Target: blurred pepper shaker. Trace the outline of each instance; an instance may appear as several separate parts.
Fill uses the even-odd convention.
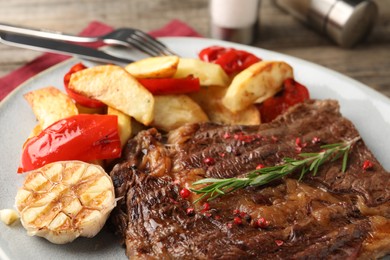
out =
[[[259,12],[260,0],[210,0],[211,30],[211,37],[218,39],[247,44],[253,43],[259,28]]]
[[[378,9],[375,3],[369,0],[274,0],[276,5],[293,15],[295,17],[322,33],[326,35],[342,47],[347,48],[352,47],[365,38],[373,26],[377,17]]]

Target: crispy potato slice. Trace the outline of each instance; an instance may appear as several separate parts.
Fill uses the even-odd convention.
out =
[[[130,137],[132,133],[131,122],[131,117],[116,109],[111,107],[108,107],[107,112],[108,115],[116,115],[118,119],[118,127],[120,139],[122,147],[126,144],[127,141]]]
[[[152,124],[154,126],[165,131],[169,131],[175,129],[180,126],[186,123],[191,123],[204,122],[208,121],[208,117],[198,104],[194,102],[191,98],[186,95],[163,95],[155,97],[155,111],[154,120]]]
[[[262,61],[252,65],[235,76],[227,91],[225,97],[221,100],[225,106],[233,112],[241,111],[254,103],[260,103],[280,91],[284,80],[288,78],[293,78],[293,70],[291,66],[284,62],[276,61]]]
[[[191,94],[190,97],[201,106],[211,121],[217,123],[233,125],[257,125],[261,123],[260,114],[258,109],[253,105],[249,106],[243,110],[237,113],[233,113],[222,104],[222,99],[225,95],[227,88],[214,87],[204,87],[198,92]]]
[[[78,114],[78,110],[76,106],[70,97],[63,93],[55,87],[50,86],[48,87],[32,91],[25,94],[24,97],[28,102],[32,108],[33,111],[39,122],[41,129],[44,129],[55,122],[61,119],[69,117]]]
[[[198,77],[202,86],[228,86],[230,82],[230,78],[228,76],[224,71],[219,65],[202,61],[198,59],[184,58],[180,58],[179,64],[174,78],[182,78],[191,75]]]
[[[121,67],[113,65],[103,65],[82,70],[72,74],[69,84],[69,88],[84,95],[101,101],[109,106],[118,110],[134,118],[144,124],[149,125],[153,120],[154,102],[154,98],[152,94],[137,81],[134,77]]]
[[[159,57],[153,57],[147,58],[131,63],[124,68],[128,71],[132,75],[137,78],[171,78],[176,72],[179,62],[179,57],[175,56],[163,56]]]

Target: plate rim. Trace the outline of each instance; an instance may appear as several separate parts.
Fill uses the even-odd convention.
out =
[[[40,77],[49,72],[58,68],[56,67],[61,67],[68,63],[78,59],[75,57],[69,57],[69,58],[51,66],[39,72],[26,80],[17,86],[8,93],[0,102],[0,108],[1,110],[3,105],[4,107],[6,103],[10,102],[12,102],[8,100],[14,97],[13,96],[17,94],[25,85],[29,85],[34,80],[38,77]],[[22,65],[21,67],[25,66],[26,65]]]

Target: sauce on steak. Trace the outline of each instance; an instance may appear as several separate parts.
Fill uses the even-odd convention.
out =
[[[351,148],[346,173],[341,172],[341,159],[322,165],[315,177],[310,172],[299,182],[297,173],[262,187],[249,187],[218,198],[212,201],[193,204],[198,195],[192,193],[189,198],[182,198],[179,193],[184,188],[190,188],[194,181],[204,178],[225,178],[243,176],[261,164],[267,166],[279,165],[285,157],[298,158],[299,152],[319,152],[321,145],[341,142],[359,137],[359,133],[350,121],[341,116],[337,102],[329,100],[321,101],[312,100],[296,106],[272,122],[255,126],[226,126],[209,123],[185,125],[165,135],[152,128],[142,132],[128,142],[120,162],[116,164],[110,174],[114,182],[118,204],[111,215],[111,221],[116,232],[123,240],[128,258],[185,259],[355,259],[378,258],[390,253],[390,177],[361,139]],[[372,167],[364,169],[364,161],[372,162]]]

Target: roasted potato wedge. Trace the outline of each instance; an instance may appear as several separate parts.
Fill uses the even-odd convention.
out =
[[[109,106],[118,110],[134,118],[143,124],[148,125],[153,121],[154,107],[154,96],[146,89],[129,73],[121,67],[113,65],[103,65],[82,70],[72,74],[69,84],[69,88],[84,95],[101,101]]]
[[[127,141],[130,137],[132,133],[131,122],[131,117],[116,109],[111,107],[108,107],[107,112],[108,115],[116,115],[118,118],[118,123],[119,135],[122,147],[126,144]]]
[[[226,93],[226,94],[222,100],[223,104],[230,110],[235,113],[243,110],[254,103],[260,103],[280,91],[284,80],[288,78],[293,78],[293,70],[291,66],[284,62],[276,61],[262,61],[252,65],[235,76]]]
[[[191,75],[198,77],[202,86],[228,86],[230,82],[230,78],[228,76],[224,71],[219,65],[202,61],[197,59],[185,58],[180,58],[179,64],[175,75],[173,76],[176,78],[182,78]]]
[[[154,120],[152,124],[154,126],[165,131],[169,131],[181,126],[186,123],[191,123],[204,122],[208,121],[208,117],[198,104],[186,95],[162,95],[155,97],[155,110]]]
[[[261,123],[260,114],[258,109],[253,105],[249,106],[243,110],[237,113],[233,113],[222,104],[222,99],[225,95],[227,88],[215,87],[204,87],[198,92],[191,94],[190,97],[201,106],[209,118],[210,121],[223,124],[236,125],[257,125]]]
[[[153,57],[147,58],[131,63],[124,68],[128,71],[132,75],[137,78],[171,78],[176,72],[179,62],[179,57],[175,56],[163,56],[159,57]]]
[[[78,114],[78,110],[72,99],[68,96],[56,88],[51,86],[48,87],[32,91],[25,94],[24,97],[28,102],[32,108],[33,111],[39,122],[40,128],[44,129],[55,122],[61,119],[69,117]]]

